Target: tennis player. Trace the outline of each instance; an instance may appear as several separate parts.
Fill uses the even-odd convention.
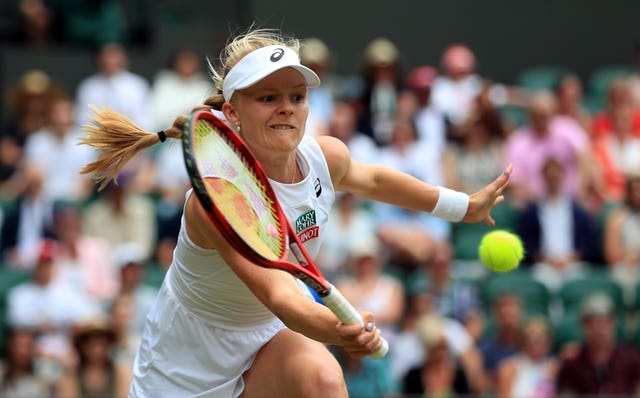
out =
[[[189,190],[173,262],[146,323],[134,366],[130,397],[347,397],[347,392],[341,368],[324,344],[341,346],[353,357],[360,358],[375,352],[382,344],[373,313],[362,313],[363,324],[341,324],[330,310],[310,299],[289,273],[253,265],[230,246],[210,221],[196,197]],[[503,201],[502,192],[509,180],[510,169],[481,191],[472,195],[428,185],[410,176],[373,164],[362,164],[352,160],[345,145],[337,139],[325,136],[314,139],[305,134],[304,127],[308,115],[307,88],[320,85],[318,75],[298,62],[298,41],[268,30],[254,29],[230,40],[221,55],[219,70],[212,68],[216,94],[198,109],[220,110],[228,122],[246,142],[268,175],[281,204],[312,257],[318,254],[322,232],[337,189],[368,198],[426,212],[453,221],[494,223],[490,213],[493,206]],[[103,130],[87,137],[82,141],[101,150],[100,159],[84,168],[103,184],[114,179],[125,162],[138,151],[169,138],[180,138],[185,117],[179,117],[171,128],[154,134],[141,131],[119,115],[108,111],[101,113]]]

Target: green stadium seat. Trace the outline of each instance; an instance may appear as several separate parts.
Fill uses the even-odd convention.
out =
[[[632,65],[607,65],[594,70],[590,75],[587,82],[588,93],[597,96],[604,96],[609,86],[613,80],[620,77],[625,78],[634,73],[635,69]]]
[[[565,313],[579,312],[580,307],[583,299],[589,295],[598,292],[602,292],[608,295],[612,299],[618,314],[622,315],[626,312],[623,291],[619,284],[614,281],[606,270],[590,270],[588,274],[580,278],[565,282],[560,288],[558,295],[560,299]]]
[[[27,271],[9,267],[0,264],[0,352],[4,352],[8,328],[7,311],[7,295],[10,289],[17,285],[30,279],[30,273]]]
[[[549,307],[551,296],[548,290],[543,284],[532,277],[529,271],[520,269],[507,273],[494,273],[490,274],[480,288],[480,297],[487,311],[491,311],[494,300],[501,295],[505,293],[514,293],[521,297],[524,313],[528,316],[533,316],[535,315],[549,317]]]
[[[545,90],[554,90],[557,85],[563,77],[572,71],[567,67],[559,65],[539,65],[527,68],[519,73],[515,81],[516,85],[528,91]]]

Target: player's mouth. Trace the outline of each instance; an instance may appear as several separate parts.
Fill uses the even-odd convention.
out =
[[[279,124],[275,125],[270,125],[269,127],[276,130],[286,131],[287,130],[293,130],[294,128],[293,126],[284,124]]]

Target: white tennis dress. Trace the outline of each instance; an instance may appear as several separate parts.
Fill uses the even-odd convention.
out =
[[[187,234],[183,217],[173,261],[145,324],[141,344],[134,363],[133,376],[129,397],[145,398],[180,397],[237,397],[245,389],[242,375],[251,365],[258,350],[285,326],[253,294],[225,263],[217,251],[200,247],[193,243]],[[305,136],[297,150],[298,163],[305,176],[304,180],[295,184],[282,184],[272,181],[272,185],[287,216],[312,257],[316,256],[320,247],[320,233],[326,222],[334,197],[334,192],[325,158],[314,139]]]

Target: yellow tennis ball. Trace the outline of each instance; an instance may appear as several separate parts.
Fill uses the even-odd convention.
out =
[[[492,270],[498,272],[507,272],[517,268],[524,255],[524,251],[521,239],[515,234],[505,230],[495,230],[484,235],[479,246],[479,257],[486,266]]]

